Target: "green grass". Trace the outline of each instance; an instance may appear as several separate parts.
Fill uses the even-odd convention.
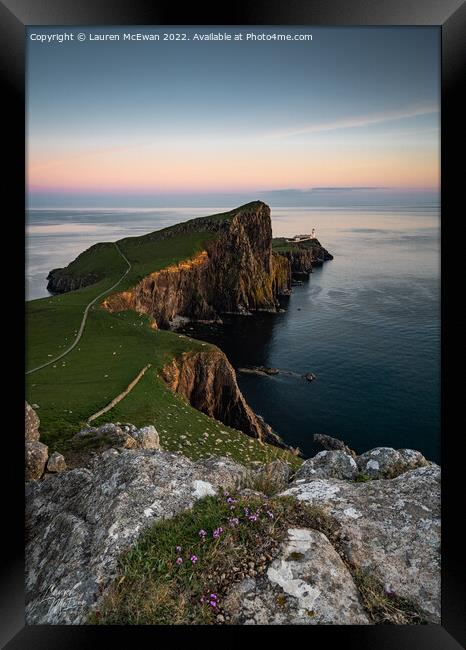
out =
[[[138,238],[124,240],[118,244],[132,265],[132,268],[122,283],[118,286],[117,292],[133,286],[149,274],[178,263],[193,256],[205,249],[205,244],[215,236],[210,232],[195,232],[168,238],[163,240],[145,240]]]
[[[132,268],[117,290],[121,290],[131,287],[149,274],[193,256],[205,248],[206,244],[216,236],[215,231],[212,226],[219,222],[229,220],[237,213],[255,206],[257,202],[253,202],[231,211],[197,218],[141,236],[124,238],[117,242],[118,246],[131,263]],[[121,275],[126,268],[125,264],[112,243],[100,243],[91,247],[82,253],[65,268],[66,275],[77,277],[93,274],[100,279]]]
[[[112,243],[110,248],[106,250],[107,276],[95,284],[75,291],[63,294],[26,302],[26,369],[33,368],[61,354],[74,340],[82,319],[85,308],[90,301],[108,288],[112,287],[128,266]],[[97,305],[89,314],[89,318],[98,309]]]
[[[302,242],[298,244],[287,242],[286,238],[272,238],[272,247],[273,251],[280,253],[281,252],[289,252],[296,251],[303,248],[307,249],[318,248],[321,246],[317,239],[309,240]]]
[[[361,483],[370,481],[372,480],[370,476],[366,474],[362,473],[358,473],[355,478],[355,482],[361,482]]]
[[[226,455],[245,463],[283,458],[294,468],[302,462],[295,456],[281,449],[263,444],[198,412],[169,390],[157,374],[167,362],[185,352],[207,350],[209,345],[172,332],[152,329],[148,316],[129,311],[111,314],[96,304],[89,312],[84,334],[76,347],[65,357],[38,371],[26,376],[26,398],[30,404],[38,404],[42,439],[53,450],[72,451],[71,438],[85,423],[90,416],[105,406],[126,388],[148,362],[153,366],[127,397],[93,424],[114,421],[131,422],[138,426],[153,424],[160,433],[162,448],[196,458],[215,454]],[[73,275],[92,273],[103,278],[98,282],[77,291],[29,302],[26,306],[27,330],[27,368],[31,369],[60,355],[75,339],[86,305],[99,294],[112,286],[128,267],[114,244],[97,244],[80,255],[67,267]],[[176,228],[186,228],[186,223],[140,237],[121,240],[118,245],[133,265],[133,269],[115,291],[127,288],[149,273],[186,259],[202,249],[207,240],[216,235],[203,229],[209,223],[231,218],[238,210],[193,220],[183,234]],[[165,231],[171,231],[172,236],[163,239]]]
[[[120,274],[125,270],[126,266],[113,243],[108,242],[98,243],[85,250],[66,267],[67,274],[76,277],[87,275],[91,273],[95,274],[100,280],[109,276],[113,271],[117,271],[120,266],[123,269]]]
[[[150,369],[126,398],[103,416],[92,423],[94,426],[108,422],[129,422],[139,426],[153,424],[159,433],[162,449],[180,453],[194,460],[212,455],[226,456],[247,465],[256,462],[267,462],[277,459],[282,459],[294,469],[298,467],[302,461],[285,450],[269,445],[262,444],[257,440],[210,417],[194,409],[180,397],[167,389],[163,380],[158,377],[156,371]]]
[[[232,511],[225,495],[215,497],[207,497],[197,502],[192,509],[167,520],[159,521],[140,537],[136,545],[120,559],[118,575],[99,607],[91,616],[90,622],[96,624],[137,624],[160,625],[183,624],[215,624],[222,609],[224,596],[233,583],[249,575],[262,575],[277,553],[289,527],[304,527],[318,529],[331,537],[335,526],[323,511],[291,498],[274,498],[236,497]],[[244,508],[258,517],[256,521],[249,520]],[[223,531],[218,538],[213,538],[213,531],[221,527]],[[199,535],[200,529],[206,532],[205,542]],[[193,554],[199,559],[193,564],[190,559]],[[179,556],[184,561],[179,565],[175,562]],[[216,607],[209,606],[209,601],[217,603]],[[212,601],[211,593],[217,597]]]
[[[285,459],[293,469],[301,463],[300,459],[286,451],[260,442],[199,412],[168,389],[157,373],[168,361],[184,352],[206,351],[211,345],[171,332],[151,329],[148,317],[128,311],[111,314],[101,308],[90,312],[84,335],[77,347],[65,357],[56,363],[27,376],[27,401],[39,405],[38,413],[41,420],[41,440],[53,450],[74,452],[73,435],[84,425],[88,417],[106,405],[127,386],[148,362],[153,365],[129,394],[110,411],[92,423],[96,426],[105,422],[130,422],[138,426],[153,424],[160,433],[162,449],[181,453],[194,459],[214,454],[227,456],[247,464],[255,461],[264,462],[278,458]]]
[[[367,570],[352,570],[353,578],[358,589],[364,606],[374,624],[392,624],[399,625],[428,623],[425,616],[418,606],[407,599],[395,594],[390,595],[386,592],[382,583],[377,577]]]

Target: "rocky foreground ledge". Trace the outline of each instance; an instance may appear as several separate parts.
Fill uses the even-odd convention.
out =
[[[26,482],[27,547],[26,554],[27,624],[85,624],[98,606],[117,574],[119,556],[134,545],[142,533],[159,520],[170,518],[186,510],[205,497],[228,490],[268,499],[256,488],[264,471],[275,479],[278,495],[321,508],[337,530],[330,538],[312,527],[290,527],[283,542],[259,573],[246,568],[228,588],[222,611],[230,624],[373,624],[355,576],[366,570],[379,580],[387,594],[409,599],[428,622],[440,622],[440,468],[415,451],[378,448],[357,457],[340,449],[323,451],[303,463],[296,475],[290,477],[288,466],[278,460],[269,468],[250,469],[228,459],[215,457],[194,462],[182,456],[157,449],[154,436],[140,435],[135,428],[130,435],[142,445],[147,437],[150,448],[110,448],[96,455],[87,467],[46,474],[42,479]]]

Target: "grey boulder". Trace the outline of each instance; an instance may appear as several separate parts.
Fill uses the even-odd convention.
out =
[[[393,478],[407,471],[420,467],[427,466],[428,462],[422,454],[418,451],[407,449],[396,450],[388,447],[377,447],[357,457],[356,461],[359,471],[373,479],[388,478]]]
[[[333,451],[324,451],[320,452],[315,456],[305,461],[296,474],[293,482],[302,482],[317,478],[335,478],[349,480],[353,480],[356,476],[358,472],[358,467],[353,457],[341,450],[335,450]]]
[[[54,452],[50,457],[47,463],[47,471],[51,473],[58,473],[64,471],[66,468],[66,464],[64,456],[58,452]]]
[[[314,442],[320,444],[324,449],[329,451],[338,450],[343,451],[354,458],[356,457],[355,451],[350,448],[342,441],[336,438],[323,434],[314,434],[313,437]]]
[[[265,576],[255,579],[249,578],[234,586],[227,595],[223,607],[233,624],[281,625],[286,624],[308,625],[319,624],[337,624],[342,625],[369,624],[370,622],[360,601],[359,595],[350,573],[325,535],[318,531],[307,529],[289,529],[278,556],[270,565]]]
[[[160,441],[158,433],[153,425],[149,425],[140,429],[137,429],[130,434],[136,441],[138,448],[149,449],[160,449]]]
[[[25,442],[25,481],[38,480],[43,476],[46,467],[48,456],[48,447],[44,444],[38,441],[33,442]]]
[[[92,437],[103,446],[109,448],[134,449],[160,449],[160,442],[158,433],[153,425],[146,426],[139,429],[134,425],[130,424],[110,423],[106,423],[98,427],[85,427],[75,435],[80,438],[85,437]]]
[[[35,442],[39,441],[40,437],[39,430],[40,421],[38,416],[34,409],[25,401],[25,442]]]
[[[195,462],[176,454],[151,450],[109,450],[96,457],[92,466],[49,475],[45,481],[27,483],[26,490],[27,545],[26,550],[26,618],[28,624],[82,624],[86,622],[91,609],[115,575],[119,556],[134,543],[142,532],[155,522],[189,508],[199,499],[207,495],[214,495],[220,488],[233,489],[247,470],[229,459],[215,458]]]
[[[432,463],[427,466],[406,472],[391,480],[380,480],[363,483],[341,481],[337,479],[313,479],[303,483],[295,484],[282,494],[293,496],[307,503],[320,506],[340,524],[340,542],[348,561],[357,568],[366,569],[372,572],[396,594],[409,599],[425,613],[426,619],[436,623],[440,622],[440,467]]]

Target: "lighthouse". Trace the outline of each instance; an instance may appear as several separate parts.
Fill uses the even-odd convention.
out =
[[[295,244],[311,240],[316,238],[315,234],[316,230],[317,229],[313,228],[310,234],[306,234],[296,235],[294,237],[290,238],[286,238],[286,241],[290,243],[295,243]]]

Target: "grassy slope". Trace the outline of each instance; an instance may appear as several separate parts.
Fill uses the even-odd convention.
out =
[[[294,466],[299,460],[279,449],[263,445],[239,432],[203,415],[172,394],[157,376],[157,371],[169,360],[185,351],[205,349],[208,345],[171,332],[151,330],[148,317],[131,312],[112,314],[96,306],[90,310],[84,334],[78,346],[59,362],[27,376],[26,397],[30,404],[39,404],[42,438],[53,449],[66,450],[70,436],[80,428],[88,418],[121,392],[148,362],[153,366],[129,395],[94,424],[110,421],[127,421],[139,425],[154,424],[161,435],[162,447],[195,458],[213,453],[227,454],[239,460],[252,461],[286,456]],[[71,266],[74,273],[105,271],[106,277],[94,285],[72,292],[27,303],[27,367],[32,368],[60,354],[74,339],[86,304],[117,280],[126,269],[126,265],[113,244],[99,244],[79,256]],[[206,239],[212,237],[212,233],[199,231],[159,240],[157,233],[121,241],[118,245],[133,265],[131,273],[117,290],[130,286],[149,273],[187,258],[201,250]],[[229,218],[231,212],[214,216],[218,219]]]
[[[272,241],[272,247],[273,251],[278,252],[290,252],[294,250],[298,250],[301,248],[306,248],[310,249],[320,247],[320,243],[316,239],[312,240],[308,240],[299,244],[300,245],[287,242],[285,238],[274,238]]]

